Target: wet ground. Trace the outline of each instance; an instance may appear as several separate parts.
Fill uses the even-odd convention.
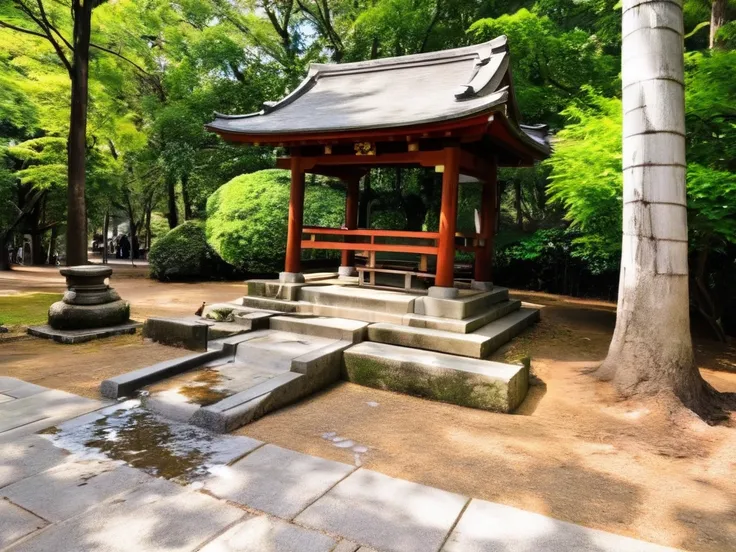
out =
[[[120,460],[151,475],[168,479],[184,484],[192,483],[220,466],[229,464],[253,449],[257,442],[251,439],[217,435],[187,424],[171,421],[141,408],[139,399],[131,399],[41,432],[57,446],[76,454],[82,458]]]

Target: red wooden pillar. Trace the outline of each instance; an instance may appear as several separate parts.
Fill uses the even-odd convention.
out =
[[[301,246],[303,222],[303,214],[305,183],[305,176],[298,156],[292,156],[290,161],[291,167],[291,180],[287,239],[286,250],[285,273],[281,275],[281,280],[290,282],[303,281],[301,274]]]
[[[440,216],[439,223],[439,240],[435,286],[445,288],[453,288],[454,282],[455,240],[458,197],[459,167],[460,150],[459,146],[452,146],[444,149],[445,155]]]
[[[497,167],[494,159],[490,168],[490,173],[483,185],[482,196],[482,202],[480,210],[481,226],[481,235],[484,241],[483,248],[476,252],[475,266],[474,271],[474,282],[490,285],[492,281],[492,266],[494,250],[494,240],[496,228],[497,198]]]
[[[345,227],[350,230],[357,229],[358,215],[359,187],[359,179],[355,178],[350,178],[346,183]],[[342,250],[341,257],[340,275],[351,276],[355,274],[354,263],[354,251],[350,250]]]

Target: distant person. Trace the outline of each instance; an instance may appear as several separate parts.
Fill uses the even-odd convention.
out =
[[[123,235],[120,240],[119,244],[120,248],[121,258],[126,259],[130,258],[131,245],[130,241],[127,235]]]

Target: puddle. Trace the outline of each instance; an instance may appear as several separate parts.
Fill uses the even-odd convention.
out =
[[[252,441],[233,436],[214,435],[200,428],[182,423],[169,421],[140,407],[140,401],[130,400],[120,404],[57,426],[54,432],[47,432],[45,436],[57,446],[84,458],[121,460],[152,475],[174,480],[180,483],[189,483],[210,472],[215,466],[228,464],[250,450]]]
[[[217,402],[234,394],[234,392],[226,389],[223,385],[227,379],[217,370],[211,367],[208,367],[198,374],[188,383],[178,388],[176,391],[187,398],[188,402],[204,406],[208,406]]]

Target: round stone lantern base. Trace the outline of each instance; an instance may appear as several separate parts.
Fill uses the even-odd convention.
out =
[[[66,268],[60,270],[61,275],[65,276],[68,289],[65,293],[63,299],[50,307],[48,314],[48,322],[51,327],[58,330],[73,330],[92,329],[118,325],[128,322],[130,313],[130,305],[125,301],[121,300],[116,291],[108,286],[105,281],[112,273],[111,267],[86,265]]]

